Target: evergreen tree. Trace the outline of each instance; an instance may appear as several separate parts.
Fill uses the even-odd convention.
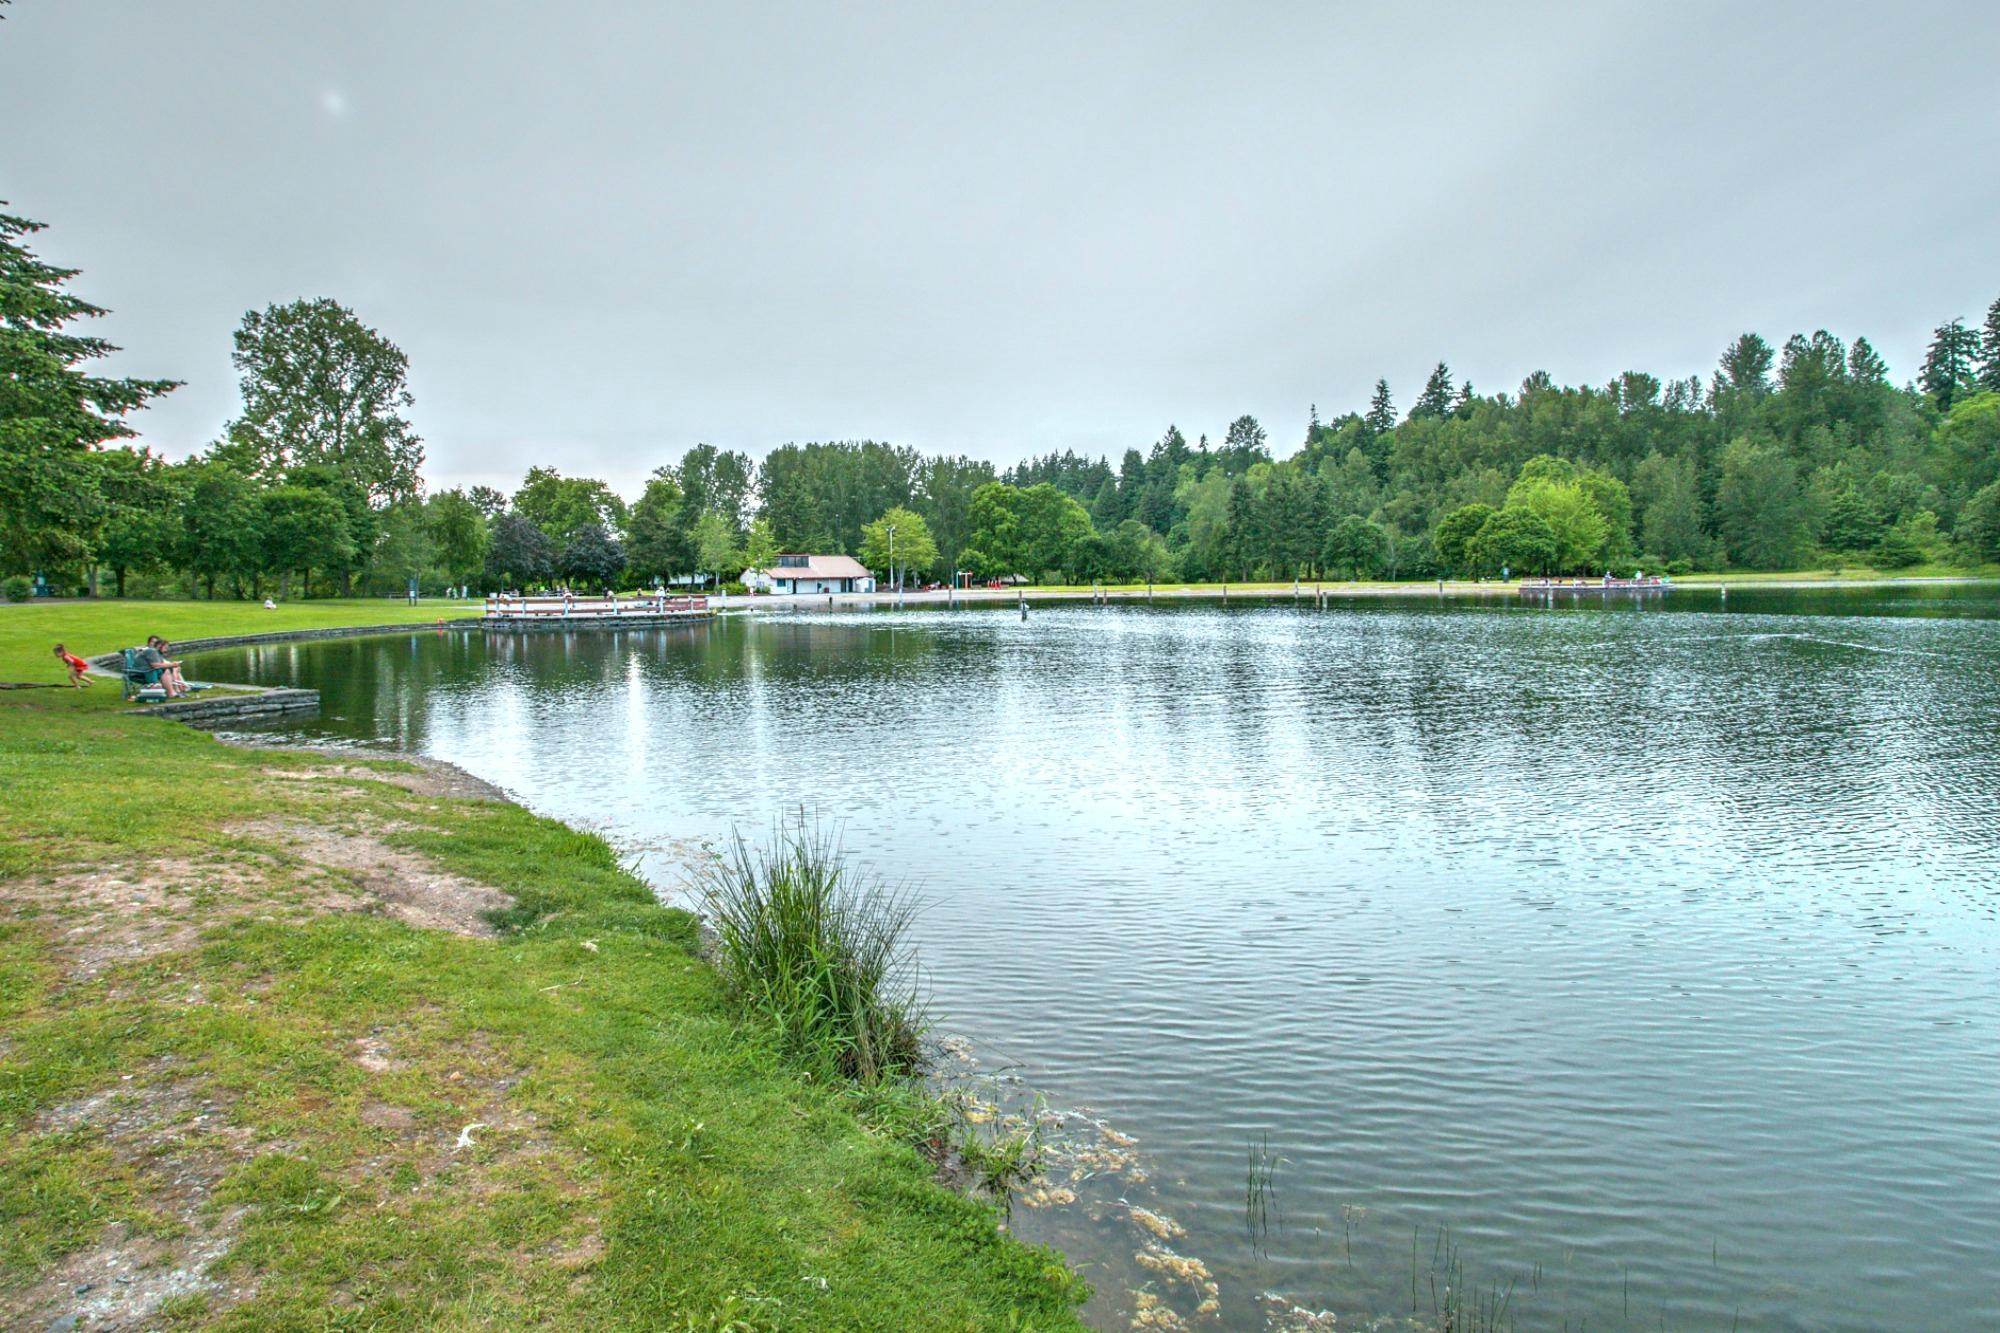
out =
[[[1948,412],[1956,399],[1976,390],[1975,365],[1980,353],[1980,336],[1965,326],[1962,320],[1953,320],[1936,330],[1919,375],[1919,385],[1932,399],[1940,411]]]
[[[1363,419],[1368,430],[1375,434],[1384,434],[1393,429],[1397,420],[1387,379],[1378,379],[1366,414]]]
[[[2000,481],[1985,487],[1970,498],[1960,512],[1954,534],[1955,538],[1968,547],[1974,559],[1986,561],[2000,561]]]
[[[1722,474],[1716,498],[1717,521],[1732,564],[1761,569],[1781,569],[1797,565],[1805,557],[1810,536],[1811,507],[1809,499],[1798,483],[1796,466],[1778,448],[1739,438],[1726,448],[1721,458]]]
[[[1865,337],[1857,337],[1849,350],[1848,359],[1848,375],[1852,381],[1859,384],[1875,386],[1888,384],[1888,369],[1886,364]]]
[[[118,350],[103,340],[64,331],[72,322],[108,313],[64,290],[77,271],[44,263],[21,240],[42,228],[42,224],[0,212],[0,574],[79,568],[89,562],[104,514],[97,495],[90,452],[108,440],[132,435],[122,417],[177,386],[174,381],[96,378],[78,367]]]
[[[1982,358],[1977,376],[1978,387],[1985,391],[2000,392],[2000,299],[1996,299],[1989,308],[1984,324]]]
[[[1266,539],[1254,490],[1246,478],[1239,476],[1231,483],[1227,500],[1228,557],[1232,571],[1238,578],[1247,578],[1262,556]]]
[[[1694,466],[1688,459],[1664,457],[1657,452],[1648,455],[1635,469],[1632,489],[1641,514],[1641,539],[1646,555],[1670,561],[1692,561],[1700,555],[1704,547],[1699,492]]]
[[[1431,373],[1410,414],[1412,419],[1422,418],[1441,419],[1449,415],[1453,407],[1453,384],[1448,364],[1441,360]]]

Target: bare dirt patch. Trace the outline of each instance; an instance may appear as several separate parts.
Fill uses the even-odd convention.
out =
[[[206,1270],[233,1245],[243,1210],[210,1208],[213,1189],[229,1167],[254,1152],[254,1133],[232,1121],[226,1108],[195,1080],[174,1077],[170,1062],[162,1062],[96,1092],[47,1109],[35,1122],[39,1133],[91,1133],[145,1178],[147,1207],[163,1224],[140,1232],[121,1221],[109,1224],[94,1242],[63,1257],[31,1285],[0,1297],[0,1322],[9,1327],[64,1327],[85,1330],[139,1327],[164,1301],[201,1294],[212,1312],[241,1300],[252,1290],[248,1282],[223,1282]]]
[[[352,1058],[359,1067],[371,1073],[382,1073],[405,1067],[405,1062],[396,1056],[390,1044],[383,1038],[379,1029],[355,1040],[351,1048]]]
[[[253,861],[165,857],[137,863],[121,862],[85,868],[50,878],[0,883],[0,907],[39,920],[68,980],[87,980],[108,969],[155,955],[192,947],[201,932],[223,920],[247,915],[299,915],[300,904],[269,880],[268,868]],[[361,903],[356,898],[337,905],[350,911]]]
[[[512,906],[512,899],[502,890],[433,868],[417,854],[391,847],[371,835],[285,819],[269,819],[236,826],[232,831],[246,834],[271,844],[283,854],[330,871],[360,894],[364,903],[415,926],[447,930],[464,935],[491,936],[496,933],[485,914]]]
[[[231,1247],[242,1210],[229,1210],[190,1232],[168,1238],[132,1234],[121,1222],[110,1225],[95,1244],[72,1253],[33,1286],[0,1299],[0,1313],[8,1327],[106,1330],[148,1327],[145,1321],[167,1300],[194,1294],[204,1294],[211,1314],[248,1296],[250,1288],[220,1281],[206,1270]]]

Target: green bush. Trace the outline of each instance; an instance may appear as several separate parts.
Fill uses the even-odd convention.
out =
[[[10,602],[25,602],[32,596],[32,584],[26,576],[16,575],[7,577],[0,585],[0,593],[4,593],[5,599]]]

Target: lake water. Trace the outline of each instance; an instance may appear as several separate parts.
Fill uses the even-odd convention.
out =
[[[1988,585],[1884,591],[1698,594],[1553,606],[1418,598],[1311,606],[1140,607],[769,615],[661,632],[410,636],[272,646],[202,657],[190,674],[319,687],[325,715],[282,727],[285,737],[421,751],[460,764],[545,812],[605,831],[671,888],[690,839],[762,834],[792,806],[843,824],[849,851],[927,898],[917,940],[946,1030],[963,1034],[997,1092],[1088,1113],[1122,1151],[1065,1157],[1051,1178],[1077,1190],[1073,1206],[1016,1207],[1019,1230],[1064,1245],[1101,1287],[1089,1315],[1121,1328],[1151,1292],[1197,1327],[1202,1277],[1161,1252],[1202,1263],[1229,1328],[1260,1328],[1283,1301],[1363,1327],[1462,1305],[1461,1328],[1507,1291],[1504,1323],[1523,1327],[1968,1328],[2000,1324],[2000,593]],[[1126,1206],[1141,1205],[1187,1233],[1160,1240]]]

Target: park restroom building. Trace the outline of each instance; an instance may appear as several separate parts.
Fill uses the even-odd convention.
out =
[[[770,568],[745,570],[743,577],[744,585],[752,590],[783,594],[869,593],[875,591],[875,580],[856,559],[843,555],[780,554]]]

